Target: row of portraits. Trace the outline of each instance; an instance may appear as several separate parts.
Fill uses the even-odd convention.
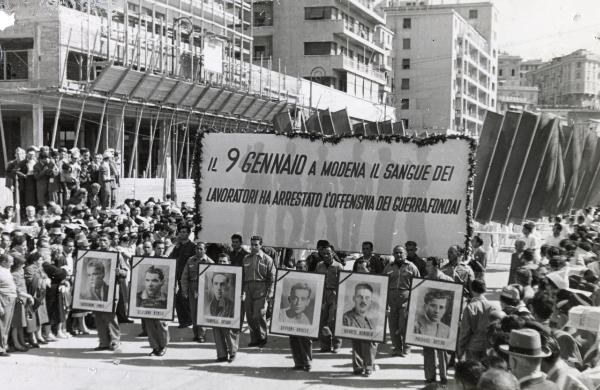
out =
[[[461,284],[443,281],[415,278],[412,282],[407,313],[406,340],[408,344],[455,351],[462,305],[463,289]],[[379,342],[385,341],[387,298],[389,276],[347,272],[341,271],[336,295],[337,301],[333,334],[342,338]],[[277,270],[270,332],[276,334],[317,338],[319,334],[323,295],[325,291],[325,275],[291,270]],[[243,321],[242,296],[243,267],[229,265],[201,264],[199,269],[197,325],[226,328],[241,329]],[[137,256],[132,258],[130,277],[129,316],[133,318],[144,318],[166,320],[173,320],[175,295],[175,259]],[[78,257],[76,264],[73,309],[107,312],[113,312],[116,307],[117,286],[116,279],[119,256],[117,252],[87,251]]]

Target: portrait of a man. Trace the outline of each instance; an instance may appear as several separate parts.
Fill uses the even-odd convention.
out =
[[[307,283],[299,282],[292,285],[288,298],[289,307],[280,310],[278,319],[282,323],[292,323],[300,325],[312,325],[312,321],[306,313],[307,308],[311,302],[312,289]]]
[[[373,287],[367,283],[357,283],[354,289],[354,294],[352,298],[352,301],[354,305],[352,309],[345,312],[342,318],[343,326],[367,329],[374,329],[375,325],[373,319],[368,316],[370,310],[373,302]]]
[[[109,285],[105,282],[106,270],[104,263],[101,259],[91,259],[85,263],[84,277],[85,275],[84,285],[81,291],[80,298],[82,300],[102,301],[106,302],[109,298]]]
[[[139,286],[136,298],[136,307],[165,309],[167,308],[168,298],[167,294],[164,292],[163,287],[165,283],[165,271],[160,267],[152,265],[144,272],[144,283]]]
[[[210,297],[208,307],[208,312],[210,316],[215,316],[219,317],[232,318],[234,317],[235,304],[230,297],[230,292],[232,284],[232,278],[235,278],[235,274],[215,272],[212,276],[210,282]]]
[[[450,326],[442,322],[442,319],[445,315],[451,301],[449,296],[450,292],[438,289],[432,288],[425,292],[423,309],[417,312],[414,327],[414,333],[440,338],[447,339],[450,337]]]

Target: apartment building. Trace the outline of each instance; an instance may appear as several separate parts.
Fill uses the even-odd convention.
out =
[[[600,55],[584,49],[580,49],[561,57],[557,57],[533,70],[528,73],[529,81],[534,85],[538,86],[540,91],[539,104],[545,106],[593,109],[600,110]]]
[[[497,93],[497,39],[495,27],[499,13],[490,2],[458,4],[447,4],[430,1],[398,1],[390,0],[385,9],[388,27],[394,32],[394,75],[397,87],[394,93],[397,111],[396,115],[410,127],[425,130],[463,132],[477,136],[481,130],[486,110],[495,110]]]
[[[255,64],[261,64],[272,69],[313,81],[347,93],[371,103],[381,104],[386,102],[386,95],[391,92],[393,83],[392,31],[387,28],[384,13],[375,9],[379,1],[372,0],[328,0],[270,1],[254,1],[253,55]]]
[[[523,61],[522,57],[505,53],[500,53],[498,60],[498,85],[497,112],[504,113],[509,110],[526,110],[531,111],[536,109],[538,102],[539,88],[531,84],[527,78],[527,73],[536,69],[542,64],[542,60],[535,60]]]

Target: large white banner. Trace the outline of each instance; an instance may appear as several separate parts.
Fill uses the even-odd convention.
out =
[[[208,242],[227,242],[232,233],[240,232],[246,241],[251,235],[260,234],[267,245],[295,248],[315,248],[318,239],[327,239],[337,250],[360,251],[362,241],[373,241],[376,253],[391,253],[393,246],[412,240],[418,242],[420,255],[445,255],[449,246],[464,243],[466,231],[466,192],[469,168],[469,143],[465,140],[452,139],[429,146],[419,146],[414,143],[363,141],[353,138],[343,139],[337,144],[270,134],[207,133],[202,140],[202,178],[200,187],[202,224],[201,238]]]

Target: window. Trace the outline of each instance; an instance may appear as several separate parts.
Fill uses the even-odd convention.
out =
[[[402,69],[410,69],[410,59],[408,58],[403,58],[402,61]]]
[[[332,7],[305,7],[305,20],[315,20],[332,19]]]
[[[469,19],[477,19],[478,17],[478,10],[474,9],[473,10],[469,10]]]
[[[332,42],[304,42],[304,55],[328,55],[335,54],[335,48]]]
[[[410,85],[410,81],[409,78],[402,78],[401,81],[401,89],[404,90],[408,90]]]
[[[408,129],[409,127],[409,120],[405,118],[402,118],[401,121],[403,124],[404,129]]]
[[[502,77],[503,75],[503,69],[499,69],[499,77]]]
[[[576,66],[577,64],[577,68],[581,68],[581,62],[577,62]]]
[[[403,18],[403,29],[411,29],[411,18]]]
[[[404,98],[402,99],[401,100],[401,109],[405,110],[409,109],[409,100],[408,98]]]
[[[576,73],[576,79],[580,79],[581,77],[581,73],[582,72],[578,71]]]
[[[258,46],[254,46],[254,57],[256,58],[260,58],[261,56],[266,57],[266,46],[260,46],[256,45]]]
[[[404,38],[402,42],[403,42],[403,49],[407,50],[411,48],[411,42],[410,38]]]
[[[511,69],[511,76],[513,76],[514,78],[515,74],[515,69]]]

